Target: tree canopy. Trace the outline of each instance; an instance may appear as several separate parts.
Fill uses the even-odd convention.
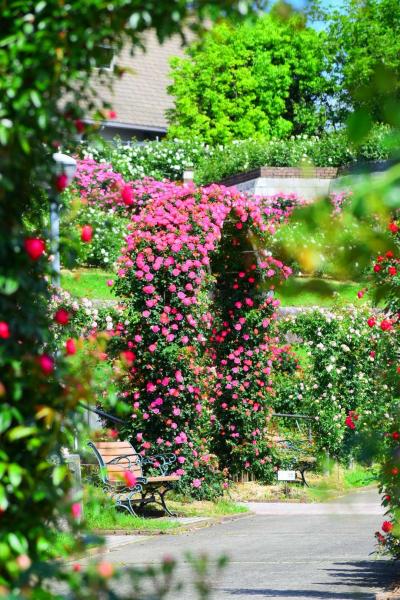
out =
[[[326,34],[307,27],[303,17],[293,15],[286,21],[273,12],[237,25],[226,22],[217,25],[204,36],[203,40],[192,45],[187,52],[187,57],[172,59],[172,84],[169,91],[175,98],[175,106],[169,114],[171,124],[170,135],[185,138],[196,135],[211,143],[224,143],[233,139],[283,137],[293,134],[313,134],[322,130],[326,121],[325,109],[322,101],[328,86],[324,73],[323,42]]]
[[[335,85],[336,109],[335,120],[341,123],[353,110],[362,110],[374,121],[387,122],[393,125],[399,125],[394,121],[393,98],[400,98],[400,3],[396,0],[346,0],[344,8],[327,17],[329,23],[327,53],[331,58],[330,72]]]

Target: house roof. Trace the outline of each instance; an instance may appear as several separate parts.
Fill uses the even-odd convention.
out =
[[[100,75],[95,74],[93,83],[102,99],[110,102],[117,115],[115,121],[106,123],[111,126],[138,129],[145,129],[157,132],[165,132],[167,128],[166,109],[173,107],[173,99],[167,94],[167,88],[171,81],[169,77],[170,66],[169,59],[173,56],[183,56],[184,52],[181,39],[178,35],[167,40],[161,45],[158,41],[154,32],[147,32],[145,40],[146,51],[135,49],[135,54],[131,57],[129,45],[125,46],[120,54],[113,60],[117,65],[132,70],[127,72],[120,78],[113,76],[113,92],[100,82]]]

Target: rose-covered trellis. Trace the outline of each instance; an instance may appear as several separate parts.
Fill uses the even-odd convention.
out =
[[[274,233],[276,225],[290,214],[291,204],[283,212],[273,202],[246,196],[223,187],[198,188],[148,180],[131,188],[134,207],[142,205],[141,211],[133,213],[119,261],[115,291],[125,302],[124,329],[112,342],[128,367],[127,375],[121,379],[121,394],[131,408],[131,416],[120,432],[125,436],[132,436],[142,454],[174,452],[177,458],[177,473],[183,476],[182,489],[199,496],[212,496],[220,493],[223,478],[247,468],[266,480],[271,476],[271,450],[264,441],[270,397],[271,344],[277,343],[269,338],[269,326],[278,303],[267,292],[273,280],[286,278],[291,270],[265,252],[258,252],[255,240],[266,239]]]

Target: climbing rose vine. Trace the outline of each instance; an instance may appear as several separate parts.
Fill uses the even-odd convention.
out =
[[[265,444],[263,435],[267,423],[270,388],[270,339],[267,332],[278,302],[267,293],[271,284],[290,275],[290,269],[256,246],[263,239],[263,247],[281,221],[289,215],[292,204],[283,212],[264,199],[250,198],[223,187],[196,188],[192,185],[180,186],[174,183],[148,180],[132,186],[135,206],[143,206],[139,212],[134,210],[118,263],[117,278],[113,289],[125,302],[124,330],[111,340],[115,355],[129,356],[128,374],[121,380],[121,395],[131,408],[131,417],[121,431],[122,435],[132,437],[143,456],[174,452],[176,459],[176,473],[182,476],[181,489],[199,497],[218,495],[227,476],[246,468],[259,472],[265,479],[271,476],[271,467],[265,470],[264,465],[269,464],[271,451]]]

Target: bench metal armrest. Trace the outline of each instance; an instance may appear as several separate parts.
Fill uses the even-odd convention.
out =
[[[130,470],[136,464],[142,465],[141,464],[141,457],[138,455],[130,454],[126,454],[128,455],[121,455],[116,457],[110,461],[105,464],[108,465],[112,465],[119,464],[120,461],[128,459],[127,469]],[[131,461],[131,459],[135,459],[135,462]]]
[[[151,466],[154,468],[159,469],[162,475],[168,475],[171,467],[176,461],[176,456],[173,454],[162,454],[158,455],[139,457],[142,466],[147,465]]]

